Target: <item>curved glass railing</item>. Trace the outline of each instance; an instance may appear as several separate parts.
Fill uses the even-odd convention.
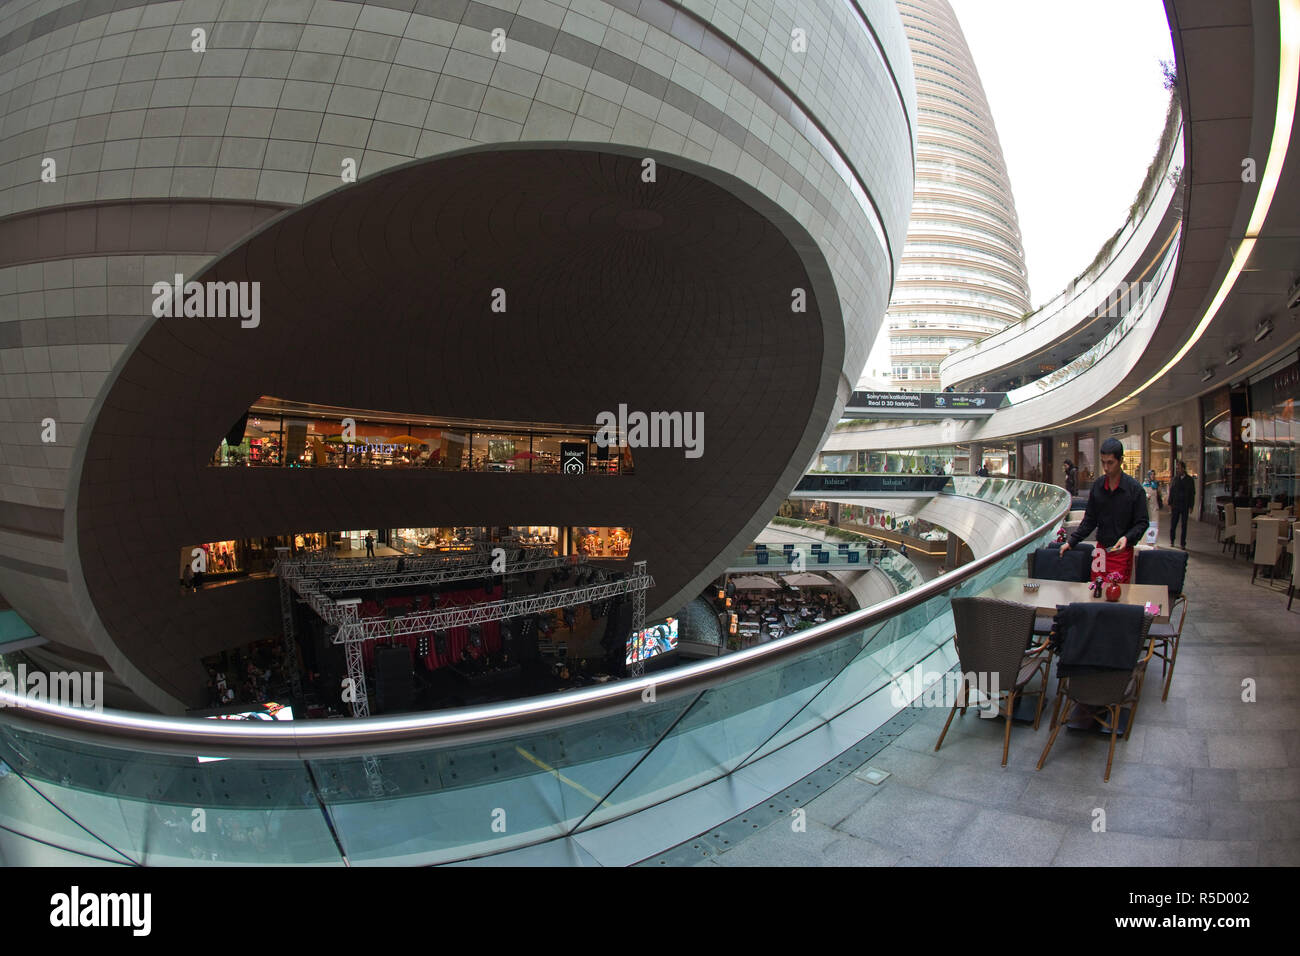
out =
[[[1084,323],[1096,321],[1098,308],[1105,310],[1113,290],[1126,288],[1125,280],[1171,210],[1179,209],[1181,190],[1177,183],[1184,160],[1184,127],[1180,113],[1170,117],[1174,124],[1159,178],[1154,181],[1142,209],[1128,219],[1120,231],[1109,243],[1112,249],[1102,262],[1094,264],[1054,298],[1026,317],[946,357],[941,364],[941,379],[948,384],[993,376],[999,368],[1049,348],[1057,338],[1080,331]],[[1011,354],[995,359],[988,356],[1011,348]],[[1177,234],[1181,237],[1182,226],[1180,221]]]
[[[437,863],[489,855],[585,831],[714,783],[788,746],[822,748],[831,736],[811,733],[874,695],[889,691],[891,681],[945,646],[952,637],[951,597],[978,594],[1005,576],[1023,572],[1027,552],[1049,540],[1069,506],[1067,493],[1055,486],[1000,479],[954,478],[940,493],[992,503],[1017,516],[1025,533],[993,553],[869,608],[755,648],[651,675],[551,696],[454,711],[369,719],[250,723],[79,711],[0,694],[0,841],[10,863],[91,858],[121,864],[300,863]],[[721,822],[701,817],[698,833]]]
[[[1157,264],[1151,279],[1135,287],[1137,293],[1125,302],[1126,309],[1113,328],[1097,342],[1070,362],[1056,370],[1006,393],[1006,401],[1000,412],[1044,396],[1077,380],[1115,352],[1122,342],[1130,344],[1126,352],[1135,363],[1145,348],[1163,311],[1162,293],[1171,281],[1179,261],[1181,230],[1169,242]],[[862,433],[876,440],[880,431],[895,431],[902,426],[934,424],[932,419],[903,420],[891,419],[864,423],[848,428],[838,429],[831,434],[841,437],[834,449],[839,450],[851,447],[842,436]],[[853,450],[880,450],[889,447],[874,440],[867,444],[853,444]],[[916,444],[925,444],[914,436],[909,440]],[[1129,341],[1133,335],[1139,336],[1139,340]]]
[[[1007,393],[1008,405],[1015,405],[1041,396],[1083,375],[1119,345],[1149,314],[1151,305],[1177,265],[1181,241],[1181,233],[1170,243],[1161,259],[1153,279],[1140,285],[1136,296],[1128,303],[1129,307],[1113,328],[1096,343],[1067,364],[1056,370]]]

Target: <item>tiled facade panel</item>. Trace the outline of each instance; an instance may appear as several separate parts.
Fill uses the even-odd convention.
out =
[[[97,627],[93,609],[59,596],[72,563],[60,535],[33,536],[72,504],[75,461],[97,402],[151,322],[149,285],[160,276],[197,273],[231,243],[225,231],[184,231],[156,244],[147,230],[115,237],[46,219],[54,211],[96,204],[242,204],[262,218],[343,189],[343,164],[353,161],[361,181],[400,165],[491,144],[609,144],[610,151],[684,158],[759,191],[813,239],[836,303],[821,312],[829,327],[817,402],[799,447],[810,460],[843,397],[860,372],[885,310],[911,203],[914,91],[902,28],[889,0],[818,0],[800,4],[649,0],[390,0],[362,3],[345,0],[15,0],[0,7],[0,500],[17,510],[0,513],[0,591],[33,616],[34,627],[71,645],[85,646],[83,631]],[[42,442],[40,422],[57,421],[57,442]],[[191,51],[193,30],[206,30],[206,52]],[[791,48],[795,28],[805,31],[807,51]],[[54,162],[54,182],[40,180],[46,159]],[[495,29],[504,30],[504,50],[492,49]],[[807,461],[791,462],[783,481]]]
[[[774,2],[684,4],[697,18],[658,0],[584,0],[568,6],[539,0],[492,5],[464,0],[370,5],[336,0],[172,0],[162,3],[117,2],[111,11],[57,28],[0,55],[0,215],[61,203],[164,197],[251,199],[295,205],[339,186],[341,163],[352,159],[363,177],[396,164],[483,142],[574,140],[619,143],[688,156],[752,183],[792,212],[829,251],[851,333],[843,368],[850,382],[859,374],[881,310],[876,280],[884,268],[878,235],[884,237],[897,264],[911,201],[911,68],[893,10],[878,10],[869,30],[857,3],[829,0],[799,5],[797,14]],[[68,7],[87,13],[94,0],[15,11],[19,23]],[[764,69],[798,100],[793,118],[780,115],[770,101],[783,98]],[[207,29],[207,53],[190,52],[192,30]],[[55,161],[59,180],[40,183],[41,161]],[[493,54],[491,29],[505,29],[505,50]],[[807,51],[794,52],[791,30],[805,30]],[[851,198],[844,178],[855,178],[859,199]]]

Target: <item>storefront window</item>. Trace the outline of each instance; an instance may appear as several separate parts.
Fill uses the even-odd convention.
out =
[[[470,437],[471,470],[499,472],[528,471],[531,460],[529,456],[529,436],[495,432],[474,432]]]
[[[455,422],[432,419],[402,421],[393,416],[379,420],[382,413],[331,409],[327,415],[318,405],[289,417],[276,411],[282,400],[264,396],[251,408],[242,440],[233,445],[223,437],[209,463],[214,466],[241,466],[371,468],[431,468],[440,470],[529,473],[604,474],[632,474],[632,450],[623,446],[601,447],[593,441],[594,430],[585,433],[579,425],[574,432],[520,426],[498,431],[485,426],[467,429]]]
[[[1300,428],[1298,424],[1297,405],[1300,400],[1300,363],[1294,362],[1282,369],[1265,376],[1249,386],[1250,416],[1254,423],[1248,450],[1250,493],[1254,498],[1267,498],[1272,502],[1292,505],[1300,491]]]
[[[1137,477],[1140,482],[1143,478],[1141,470],[1142,466],[1142,452],[1140,434],[1127,434],[1119,438],[1123,448],[1122,469],[1126,474]]]
[[[827,471],[832,472],[846,472],[851,471],[856,455],[853,453],[844,453],[840,454],[824,454],[822,457],[822,468]]]
[[[1167,499],[1169,486],[1173,476],[1174,463],[1177,459],[1182,445],[1182,425],[1152,430],[1149,434],[1150,453],[1148,469],[1155,471],[1157,484],[1162,495]],[[1142,474],[1141,480],[1146,481],[1146,475]]]
[[[510,528],[511,535],[521,544],[528,546],[557,546],[560,542],[560,532],[558,527],[552,526],[519,526]]]
[[[182,579],[186,578],[186,567],[194,575],[204,575],[196,581],[211,580],[214,576],[247,571],[244,543],[233,540],[206,543],[182,548],[180,556],[180,570]]]
[[[572,539],[578,553],[590,557],[625,558],[630,550],[631,530],[620,527],[574,527],[572,531]]]
[[[1014,449],[984,446],[981,463],[987,470],[990,476],[1010,476],[1016,473],[1016,457]]]
[[[896,474],[939,475],[949,475],[954,473],[953,460],[959,453],[968,454],[968,450],[947,446],[933,448],[890,451],[883,453],[872,453],[868,459],[869,471]]]
[[[473,550],[486,540],[486,533],[484,528],[453,527],[393,528],[389,537],[389,546],[402,553],[414,555],[440,553],[457,553]],[[363,551],[365,532],[348,532],[349,545],[358,540]]]
[[[1085,489],[1090,488],[1096,477],[1095,468],[1097,463],[1096,452],[1096,438],[1094,434],[1076,435],[1076,456],[1075,465],[1077,469],[1077,479],[1076,486],[1078,494],[1086,494]]]
[[[1020,478],[1024,480],[1039,482],[1045,481],[1045,467],[1044,442],[1040,441],[1020,442]]]

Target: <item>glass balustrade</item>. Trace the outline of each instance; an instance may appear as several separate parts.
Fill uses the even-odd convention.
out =
[[[1006,576],[1023,573],[1027,553],[1051,540],[1070,500],[1059,487],[1013,480],[953,477],[941,494],[990,503],[1018,517],[1023,534],[992,556],[925,583],[906,559],[891,553],[881,567],[903,592],[889,601],[756,648],[654,674],[657,694],[646,695],[642,678],[489,708],[387,718],[255,725],[114,713],[51,712],[0,698],[0,790],[0,843],[12,864],[74,859],[111,864],[429,864],[472,858],[543,842],[604,824],[708,785],[797,742],[817,747],[826,735],[809,736],[841,714],[882,692],[952,638],[951,597],[977,594]],[[264,731],[276,735],[274,756],[263,756],[247,739]],[[352,744],[359,732],[383,744]],[[182,746],[167,735],[198,734]]]

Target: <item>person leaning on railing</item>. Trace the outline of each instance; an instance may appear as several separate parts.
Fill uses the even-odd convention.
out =
[[[1088,537],[1096,529],[1098,545],[1106,549],[1106,573],[1118,572],[1125,584],[1131,579],[1133,548],[1141,541],[1149,526],[1146,490],[1133,478],[1122,471],[1123,446],[1117,439],[1109,438],[1101,445],[1100,458],[1103,474],[1092,483],[1084,518],[1080,525],[1060,548],[1061,554]]]

